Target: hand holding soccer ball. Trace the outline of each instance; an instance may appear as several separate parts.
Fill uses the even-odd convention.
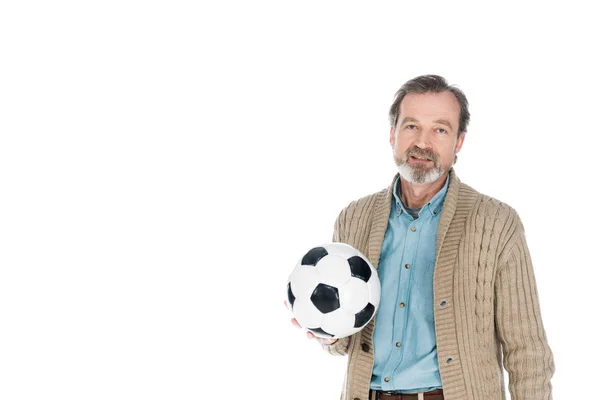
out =
[[[332,339],[347,337],[361,330],[374,316],[378,308],[380,297],[380,284],[377,272],[366,257],[350,245],[343,243],[331,243],[310,249],[296,265],[288,280],[287,291],[287,304],[294,315],[298,325],[308,329],[310,333],[319,338]]]

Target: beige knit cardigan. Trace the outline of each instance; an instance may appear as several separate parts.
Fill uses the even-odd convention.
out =
[[[522,224],[515,210],[500,201],[479,193],[461,182],[451,168],[449,186],[440,217],[436,241],[436,259],[434,275],[434,314],[439,368],[446,400],[506,400],[502,364],[509,374],[509,388],[512,400],[552,400],[551,378],[554,372],[554,362],[542,322],[534,274]],[[366,255],[377,269],[391,206],[393,182],[388,188],[350,203],[339,215],[335,223],[333,241],[350,244]],[[374,318],[362,331],[324,347],[332,355],[349,355],[342,400],[367,400],[374,359],[373,342]]]

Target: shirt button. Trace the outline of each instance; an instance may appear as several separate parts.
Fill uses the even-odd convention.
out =
[[[412,232],[415,232],[416,231],[416,227],[413,226],[410,228]]]
[[[405,303],[401,302],[403,303],[400,303],[400,307],[403,308],[405,307]]]
[[[408,269],[412,266],[411,265],[407,263],[406,265],[405,263],[405,268]]]
[[[448,303],[446,301],[442,301],[440,304],[440,306],[444,306]]]
[[[363,343],[361,347],[364,352],[369,352],[369,348],[370,349],[368,344],[364,343]]]
[[[435,216],[437,214],[437,210],[434,210],[433,213]]]
[[[401,347],[401,343],[400,342],[396,342],[396,347]]]
[[[452,360],[452,358],[448,358],[446,361],[446,363],[450,363]]]
[[[390,378],[389,377],[385,377],[384,380],[385,382],[389,382],[390,380]]]

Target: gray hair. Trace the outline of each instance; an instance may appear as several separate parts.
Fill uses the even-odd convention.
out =
[[[453,93],[460,105],[460,111],[458,133],[458,137],[466,133],[468,124],[470,120],[470,114],[468,108],[468,102],[464,93],[459,89],[453,85],[448,85],[447,81],[442,77],[437,75],[421,75],[406,82],[395,94],[394,101],[389,110],[389,121],[392,128],[395,128],[397,123],[400,103],[408,93],[439,93],[447,91]]]

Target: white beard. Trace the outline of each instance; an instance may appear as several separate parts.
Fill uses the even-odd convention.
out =
[[[420,173],[414,169],[407,162],[402,162],[397,165],[400,176],[405,179],[405,180],[414,184],[426,184],[434,182],[442,176],[444,175],[445,171],[443,168],[438,167],[434,167],[430,170],[424,174]]]

